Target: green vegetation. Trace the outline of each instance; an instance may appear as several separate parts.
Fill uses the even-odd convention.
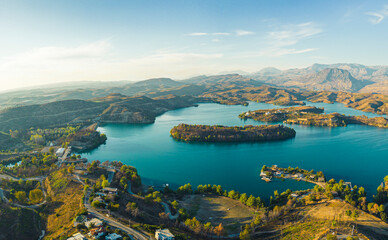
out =
[[[348,116],[341,114],[337,113],[323,114],[323,108],[319,108],[307,106],[301,107],[294,107],[278,109],[269,109],[245,112],[240,114],[239,117],[243,119],[251,118],[257,121],[272,122],[281,122],[292,124],[310,125],[317,126],[329,126],[331,127],[346,126],[349,124],[356,124],[367,125],[385,128],[388,128],[388,119],[383,117],[369,118],[365,116]]]
[[[2,172],[19,177],[26,177],[39,176],[47,174],[55,165],[54,163],[57,161],[57,157],[49,153],[38,153],[34,154],[30,154],[22,155],[12,158],[12,162],[20,162],[19,164],[11,168],[7,168],[0,166]]]
[[[175,139],[184,141],[189,142],[250,142],[263,141],[282,140],[295,137],[295,130],[281,125],[269,125],[253,126],[249,125],[244,127],[237,127],[239,126],[231,127],[221,126],[217,125],[213,126],[205,125],[196,125],[180,124],[172,128],[170,132],[172,137]]]
[[[15,239],[22,240],[37,239],[41,233],[40,228],[43,222],[39,214],[36,210],[21,208],[12,207],[4,203],[0,203],[0,239]]]

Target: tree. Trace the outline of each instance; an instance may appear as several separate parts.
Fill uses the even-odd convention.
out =
[[[108,179],[107,181],[106,179],[102,181],[101,185],[104,189],[105,188],[110,186],[110,182],[109,184]]]
[[[179,204],[175,199],[172,203],[171,201],[171,204],[175,210],[177,210],[179,206]]]
[[[240,231],[239,239],[243,240],[247,240],[251,239],[250,237],[250,233],[248,229],[246,227],[241,233]]]
[[[69,174],[73,174],[75,167],[76,166],[73,165],[69,166],[67,171],[68,171]]]
[[[386,221],[387,220],[387,216],[385,212],[380,212],[380,217],[382,221]]]
[[[91,205],[93,208],[97,208],[101,206],[103,204],[97,200],[96,200],[92,202]]]
[[[350,217],[352,213],[352,211],[350,210],[346,210],[345,213],[346,216]]]
[[[329,233],[326,237],[327,240],[337,240],[337,238],[336,234]]]
[[[17,200],[19,202],[23,204],[27,203],[27,199],[26,192],[23,191],[19,191],[15,193],[15,197]]]
[[[250,195],[246,202],[246,205],[249,207],[254,207],[256,204],[256,198],[251,195]]]
[[[214,228],[214,232],[215,232],[217,236],[223,236],[225,231],[223,226],[221,222],[219,225]]]
[[[359,216],[359,212],[356,210],[352,212],[351,217],[352,217],[354,221],[358,221],[357,220]]]
[[[29,198],[32,203],[38,203],[42,201],[43,201],[44,197],[42,190],[38,189],[34,189],[29,192]]]
[[[238,199],[239,197],[239,193],[233,190],[232,190],[228,192],[228,197],[234,199]]]
[[[55,149],[52,147],[49,148],[49,152],[51,155],[55,155],[54,154]]]
[[[240,199],[239,199],[241,203],[245,204],[248,198],[246,193],[242,193],[244,194],[241,194]]]

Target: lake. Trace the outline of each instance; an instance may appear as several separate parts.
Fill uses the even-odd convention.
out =
[[[267,183],[261,180],[259,176],[261,167],[265,165],[270,166],[276,164],[280,167],[298,167],[310,170],[323,171],[327,178],[343,179],[359,186],[364,186],[370,196],[375,193],[384,176],[388,174],[388,130],[369,126],[351,125],[336,128],[324,127],[316,127],[295,125],[289,126],[296,130],[296,138],[284,141],[261,143],[187,143],[177,141],[171,138],[169,132],[172,127],[180,123],[197,124],[216,124],[232,126],[255,125],[264,124],[250,120],[239,120],[238,114],[250,110],[277,108],[282,107],[269,104],[252,102],[247,106],[230,106],[211,103],[201,104],[197,107],[192,107],[170,111],[158,117],[154,124],[141,125],[127,124],[110,124],[99,127],[98,130],[107,135],[108,139],[105,145],[82,155],[90,160],[117,160],[136,167],[145,184],[160,186],[162,184],[167,183],[174,187],[190,182],[195,187],[200,184],[219,184],[228,190],[232,189],[268,199],[273,194],[274,190],[284,191],[289,188],[293,190],[312,188],[314,184],[289,180],[277,180]],[[338,112],[350,115],[365,115],[373,117],[378,115],[347,108],[342,104],[310,103],[306,104],[325,108],[325,113]]]

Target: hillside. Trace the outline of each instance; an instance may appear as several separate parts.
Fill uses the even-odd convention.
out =
[[[188,97],[180,97],[170,96],[167,98],[154,100],[147,97],[129,97],[119,94],[113,94],[106,97],[96,98],[89,100],[68,100],[49,103],[45,104],[24,106],[20,107],[10,108],[0,111],[0,130],[5,131],[12,129],[43,128],[62,126],[67,124],[82,123],[89,123],[99,120],[104,123],[105,122],[136,123],[152,123],[155,119],[155,117],[169,110],[179,108],[192,106],[195,99]]]
[[[296,81],[290,81],[284,84],[286,86],[295,86],[307,89],[318,91],[333,91],[356,92],[373,82],[369,81],[361,81],[356,79],[346,70],[335,68],[327,68],[316,73],[310,74],[295,80]]]
[[[41,233],[40,227],[43,222],[37,211],[29,209],[12,207],[7,204],[1,203],[0,199],[0,240],[13,239],[23,240],[38,239]]]

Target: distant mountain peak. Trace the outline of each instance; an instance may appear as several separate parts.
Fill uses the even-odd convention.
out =
[[[350,73],[350,72],[344,69],[336,68],[326,68],[316,73],[301,78],[304,78],[303,82],[305,82],[307,88],[312,88],[315,90],[320,90],[341,91],[355,92],[369,84],[369,81],[361,81],[354,78]]]

